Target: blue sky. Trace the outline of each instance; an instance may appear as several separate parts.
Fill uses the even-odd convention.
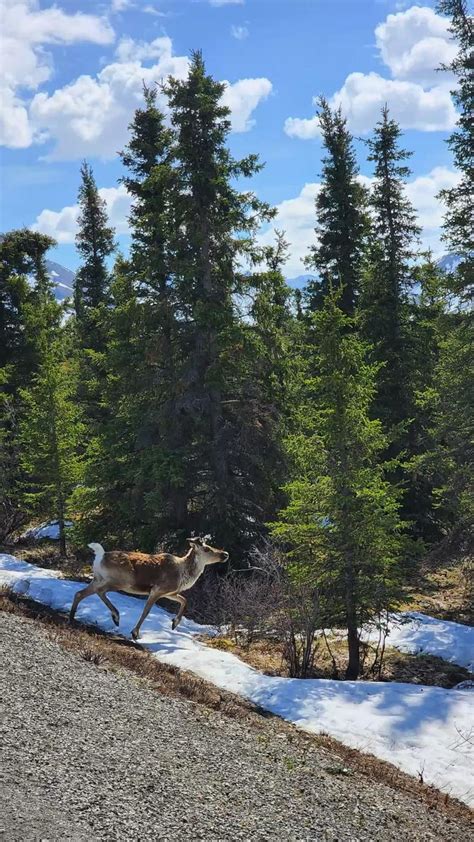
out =
[[[291,277],[305,271],[300,261],[313,237],[314,199],[318,189],[321,149],[313,98],[322,92],[335,105],[340,103],[353,133],[360,139],[368,135],[386,101],[405,131],[405,146],[414,151],[408,194],[418,209],[424,229],[424,243],[440,253],[439,232],[442,210],[434,197],[440,188],[454,184],[457,178],[445,140],[457,119],[449,93],[450,76],[435,72],[438,63],[451,60],[455,49],[447,31],[447,21],[436,14],[431,3],[417,5],[389,0],[103,0],[56,0],[0,0],[3,71],[0,172],[2,185],[1,230],[27,225],[56,237],[59,246],[51,256],[74,270],[77,264],[74,243],[79,163],[85,157],[91,164],[117,230],[121,247],[126,251],[128,199],[118,180],[123,171],[115,153],[126,142],[126,127],[138,102],[143,78],[150,83],[170,73],[183,77],[191,49],[202,48],[209,72],[229,84],[225,99],[232,110],[231,149],[238,156],[257,151],[267,166],[252,182],[257,194],[278,207],[277,226],[285,228],[292,247],[286,273]],[[371,171],[361,139],[357,141],[362,176],[370,180]],[[270,229],[261,233],[263,243],[272,239]]]

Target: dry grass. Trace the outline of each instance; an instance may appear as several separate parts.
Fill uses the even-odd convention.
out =
[[[432,655],[409,655],[387,647],[384,660],[384,666],[381,677],[370,671],[371,658],[369,654],[366,660],[366,668],[362,676],[366,680],[378,680],[390,682],[402,682],[450,688],[462,681],[472,679],[472,674],[462,667],[450,663]],[[272,639],[254,640],[247,646],[240,645],[230,638],[220,637],[210,639],[202,638],[208,646],[231,652],[252,666],[268,675],[277,676],[288,676],[288,671],[283,659],[283,647],[280,641]],[[312,678],[334,678],[333,664],[327,648],[322,643],[317,651]],[[337,667],[339,677],[343,677],[347,662],[347,649],[345,643],[339,640],[329,640]]]
[[[218,689],[186,672],[160,662],[137,644],[119,637],[113,637],[82,624],[70,626],[65,616],[30,600],[16,595],[4,587],[0,592],[0,611],[17,614],[38,622],[51,639],[69,651],[76,653],[97,668],[132,673],[163,695],[183,697],[194,703],[238,720],[259,731],[258,740],[264,740],[267,729],[275,730],[290,743],[297,741],[302,750],[317,746],[329,753],[327,773],[361,774],[369,779],[382,783],[416,798],[430,809],[435,809],[468,825],[472,824],[473,814],[468,806],[406,774],[390,764],[346,746],[325,734],[315,735],[306,734],[294,726],[237,696]],[[337,757],[341,763],[333,763]]]
[[[0,551],[8,553],[16,558],[45,569],[60,570],[64,577],[82,580],[89,578],[92,574],[91,560],[92,554],[89,549],[81,550],[69,548],[66,557],[61,556],[57,541],[43,540],[39,542],[22,542],[10,547],[0,547]]]
[[[472,560],[465,559],[462,564],[425,571],[423,579],[409,590],[409,601],[405,607],[409,610],[418,610],[440,619],[464,623],[474,625],[474,564]]]

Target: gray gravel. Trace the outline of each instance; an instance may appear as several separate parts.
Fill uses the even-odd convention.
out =
[[[64,650],[33,621],[17,615],[0,613],[0,658],[2,662],[3,731],[1,749],[4,780],[0,825],[4,840],[168,840],[204,840],[208,842],[284,840],[288,842],[362,840],[450,840],[466,837],[466,826],[428,809],[416,800],[357,774],[335,775],[342,762],[320,747],[290,739],[279,727],[257,729],[181,699],[163,697],[146,682],[130,674],[113,672],[84,660],[80,654]]]

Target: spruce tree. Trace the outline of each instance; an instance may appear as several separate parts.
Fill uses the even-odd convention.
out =
[[[58,329],[62,310],[52,296],[52,286],[45,267],[45,253],[54,243],[53,239],[25,229],[9,232],[0,238],[0,534],[5,540],[28,519],[29,512],[21,493],[20,484],[23,478],[21,463],[21,450],[18,432],[22,414],[20,390],[29,386],[41,363],[42,357],[41,339],[45,330]]]
[[[459,111],[457,127],[448,140],[448,144],[453,153],[455,164],[461,174],[461,181],[453,188],[441,192],[441,197],[447,206],[444,224],[444,237],[451,250],[461,256],[461,263],[454,273],[445,276],[445,286],[454,296],[442,330],[441,350],[431,397],[434,405],[434,420],[432,430],[435,446],[430,465],[436,467],[436,476],[441,476],[436,488],[437,501],[450,513],[451,527],[451,539],[455,538],[458,548],[470,545],[474,518],[474,502],[472,490],[474,486],[474,392],[472,378],[474,335],[472,315],[469,308],[472,297],[474,270],[474,252],[472,214],[472,199],[474,128],[472,119],[474,86],[472,49],[473,37],[473,23],[465,0],[439,0],[438,11],[451,17],[450,31],[458,46],[458,54],[448,68],[455,76],[458,86],[451,92]]]
[[[104,387],[104,362],[103,357],[107,344],[106,328],[107,308],[110,298],[110,276],[106,261],[115,248],[113,228],[109,227],[105,202],[99,194],[91,167],[84,161],[81,167],[81,183],[78,196],[79,206],[78,231],[76,238],[76,246],[81,258],[81,264],[75,276],[74,288],[75,325],[77,336],[77,354],[79,363],[78,386],[78,398],[88,424],[88,439],[103,416],[102,395]]]
[[[76,317],[82,331],[88,333],[93,326],[93,314],[100,306],[108,302],[109,275],[106,263],[107,259],[112,253],[115,247],[114,238],[114,230],[109,226],[105,201],[100,197],[91,167],[84,161],[80,169],[81,181],[78,196],[79,209],[78,230],[76,237],[76,247],[81,257],[81,265],[75,277],[74,294]],[[91,342],[97,342],[98,336],[90,335]],[[88,321],[92,318],[92,324]]]
[[[406,351],[407,380],[410,392],[409,419],[407,423],[403,477],[405,488],[403,499],[403,515],[410,524],[413,535],[422,539],[425,545],[431,546],[439,540],[449,522],[449,514],[433,491],[442,480],[443,470],[439,460],[434,464],[432,458],[436,448],[433,436],[433,427],[435,411],[434,398],[436,392],[441,343],[451,321],[448,311],[442,273],[430,253],[426,253],[422,262],[413,267],[413,278],[417,286],[417,295],[410,299],[408,309],[409,330]],[[425,470],[429,462],[431,470]],[[400,448],[400,438],[397,443]]]
[[[275,245],[267,248],[264,255],[265,269],[252,275],[251,307],[242,313],[247,346],[247,392],[253,391],[254,401],[248,408],[263,426],[256,442],[254,460],[260,459],[260,495],[267,516],[271,516],[282,504],[281,486],[285,479],[287,466],[283,446],[283,438],[289,422],[289,401],[291,369],[291,354],[294,349],[295,331],[295,319],[292,310],[291,291],[286,282],[283,273],[283,266],[286,260],[288,248],[283,232],[276,231]]]
[[[56,518],[59,526],[59,545],[61,554],[66,555],[66,541],[65,524],[68,498],[80,477],[80,463],[77,457],[78,444],[81,438],[82,427],[75,401],[73,363],[63,360],[61,336],[52,338],[45,333],[43,340],[44,344],[41,363],[28,389],[22,390],[22,419],[19,426],[19,441],[21,448],[20,462],[22,470],[22,499],[29,512],[43,516]]]
[[[137,109],[130,127],[130,140],[120,158],[129,172],[122,180],[133,199],[130,221],[132,237],[130,269],[135,287],[143,304],[143,357],[137,377],[144,400],[140,423],[136,431],[136,456],[141,464],[139,486],[143,504],[143,519],[149,523],[149,541],[153,535],[165,541],[186,528],[188,499],[184,477],[181,417],[176,407],[182,361],[180,311],[174,280],[176,226],[174,204],[174,190],[176,179],[174,164],[174,132],[166,126],[164,114],[157,107],[157,90],[144,86],[145,108]]]
[[[405,183],[411,171],[404,162],[412,154],[399,147],[401,131],[397,122],[389,117],[388,107],[383,107],[381,120],[376,126],[373,138],[367,141],[370,152],[368,159],[374,163],[374,181],[370,196],[373,219],[373,237],[368,259],[360,310],[363,332],[367,340],[375,346],[375,360],[383,364],[379,370],[376,412],[386,429],[407,421],[412,403],[411,396],[408,331],[410,297],[415,281],[412,265],[419,231],[413,207],[405,195]]]
[[[322,625],[347,629],[348,659],[346,678],[356,679],[360,671],[360,629],[395,604],[400,593],[398,562],[401,549],[400,524],[397,495],[385,478],[383,456],[387,443],[380,421],[370,418],[376,390],[377,365],[368,362],[368,348],[357,336],[352,321],[343,313],[335,295],[326,296],[324,307],[312,317],[310,334],[299,360],[299,374],[294,403],[295,409],[294,430],[287,442],[292,478],[286,488],[288,503],[280,514],[280,521],[272,526],[273,534],[288,546],[290,573],[317,591]]]
[[[448,140],[448,145],[453,154],[454,162],[462,177],[456,186],[441,191],[440,196],[446,206],[444,225],[444,239],[451,251],[461,256],[461,262],[456,272],[450,277],[451,285],[455,293],[467,300],[471,300],[474,286],[474,224],[472,186],[474,179],[474,122],[472,118],[474,110],[474,63],[473,54],[474,32],[473,17],[469,14],[467,0],[439,0],[437,10],[451,18],[450,32],[459,47],[457,55],[449,66],[440,69],[452,71],[458,84],[451,94],[459,112],[457,127]]]
[[[262,167],[254,154],[238,161],[233,159],[227,147],[227,138],[230,131],[229,110],[221,101],[225,86],[207,75],[201,53],[194,53],[187,80],[170,79],[164,89],[169,101],[172,127],[175,133],[176,185],[174,194],[175,244],[174,280],[178,311],[183,324],[181,351],[184,362],[175,409],[179,413],[188,491],[188,527],[200,532],[210,532],[217,541],[232,549],[244,551],[261,531],[266,508],[268,479],[259,452],[265,445],[265,410],[259,402],[258,387],[249,375],[251,347],[246,340],[245,328],[236,311],[236,298],[252,289],[252,277],[238,270],[241,258],[255,255],[254,237],[260,223],[272,217],[270,209],[250,192],[241,192],[233,185],[238,177],[250,177]]]
[[[106,321],[108,341],[104,362],[105,384],[102,398],[105,411],[88,444],[83,470],[83,482],[73,491],[72,506],[79,515],[75,532],[84,544],[101,534],[111,547],[155,549],[144,542],[139,528],[144,518],[143,499],[137,499],[136,486],[139,473],[136,443],[136,433],[145,410],[144,395],[140,388],[144,338],[142,313],[143,305],[139,302],[128,261],[118,257],[114,267],[110,290],[111,302]]]
[[[0,369],[5,370],[4,387],[11,393],[21,386],[26,384],[38,365],[39,357],[37,342],[38,334],[35,324],[35,311],[39,311],[40,298],[46,296],[52,298],[52,287],[45,265],[45,253],[55,244],[52,238],[24,229],[7,232],[0,240]],[[57,320],[59,308],[50,315]]]
[[[353,315],[360,291],[362,263],[368,226],[366,207],[367,203],[367,192],[357,179],[359,171],[353,146],[353,140],[340,109],[333,111],[324,97],[319,98],[319,119],[323,142],[326,152],[323,162],[320,190],[316,198],[316,228],[317,242],[311,249],[305,263],[308,268],[316,270],[318,277],[309,283],[306,290],[307,301],[311,310],[318,309],[331,289],[342,288],[341,307],[346,314]]]

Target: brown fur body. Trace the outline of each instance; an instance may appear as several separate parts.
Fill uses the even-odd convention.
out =
[[[179,624],[186,606],[186,599],[179,591],[190,589],[207,565],[225,561],[229,558],[227,552],[209,546],[201,538],[189,539],[190,549],[186,555],[181,557],[169,553],[147,554],[139,552],[111,551],[106,553],[100,544],[89,545],[96,553],[93,567],[94,579],[88,586],[75,595],[70,612],[70,619],[73,620],[80,601],[90,595],[97,594],[111,612],[114,623],[119,626],[120,619],[118,611],[106,596],[107,592],[122,591],[138,595],[148,595],[141,617],[131,633],[135,640],[139,635],[140,627],[155,602],[163,596],[179,603],[180,608],[172,623],[173,630]]]
[[[127,553],[120,551],[106,552],[102,561],[103,572],[109,573],[114,582],[116,582],[119,590],[142,595],[149,594],[153,587],[159,586],[164,588],[167,592],[176,592],[179,588],[179,572],[173,555],[166,553],[149,555],[138,552]]]

